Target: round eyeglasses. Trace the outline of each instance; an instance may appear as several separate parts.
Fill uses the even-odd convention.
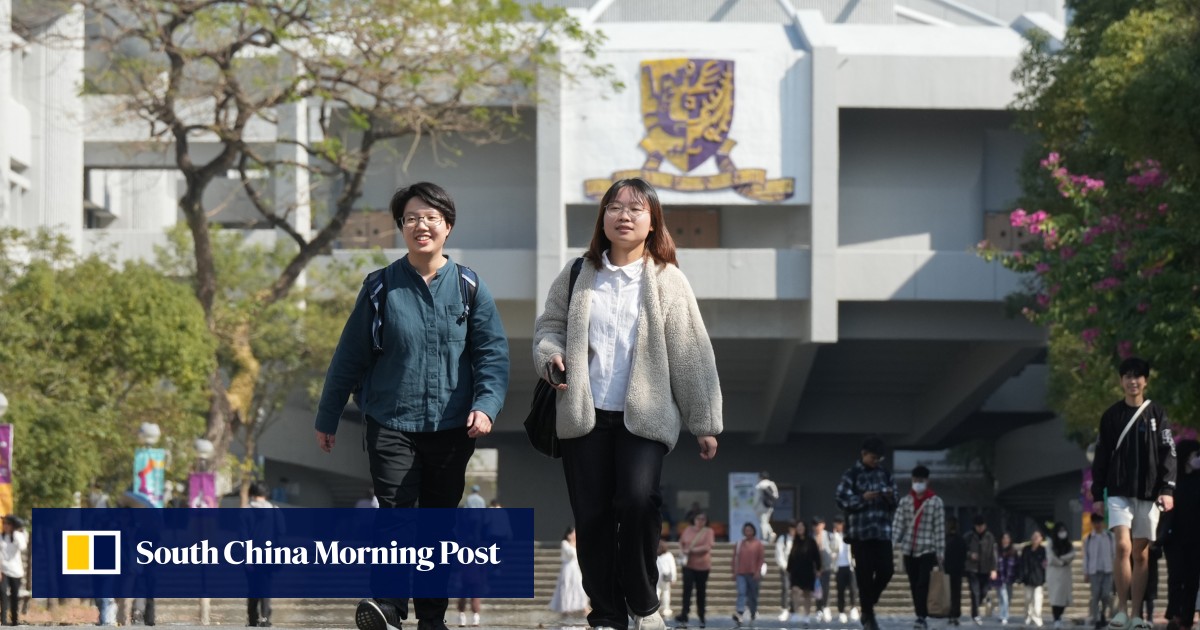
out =
[[[422,216],[412,215],[407,215],[402,218],[402,225],[406,228],[413,228],[420,222],[424,222],[427,227],[438,227],[443,221],[443,217],[439,214],[435,215],[426,215]]]

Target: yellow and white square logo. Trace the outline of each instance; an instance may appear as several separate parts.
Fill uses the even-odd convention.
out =
[[[62,575],[102,575],[121,574],[120,562],[120,531],[75,531],[62,531]]]

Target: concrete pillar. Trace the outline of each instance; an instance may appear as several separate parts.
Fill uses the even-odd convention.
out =
[[[537,144],[536,243],[536,266],[535,311],[539,316],[544,309],[546,296],[552,283],[565,264],[567,239],[566,234],[567,221],[564,197],[564,185],[561,164],[566,154],[563,149],[562,111],[564,80],[561,75],[551,73],[539,77],[538,89],[541,100],[537,115]]]
[[[83,76],[84,56],[83,52],[84,16],[82,8],[77,4],[47,27],[43,43],[32,45],[24,75],[24,90],[31,120],[32,150],[32,164],[28,172],[33,186],[29,196],[30,216],[37,219],[25,224],[29,227],[45,227],[64,232],[78,251],[82,248],[83,214],[83,171],[84,161],[83,138],[84,108],[79,92]]]
[[[310,190],[311,182],[307,166],[309,162],[308,152],[299,144],[307,144],[309,129],[307,101],[301,101],[277,106],[277,137],[281,142],[276,143],[275,158],[297,165],[290,167],[283,167],[274,179],[275,212],[288,214],[290,225],[298,232],[307,237],[312,230]]]
[[[12,48],[13,38],[11,30],[11,0],[0,0],[0,117],[2,117],[12,97],[10,86],[12,71]],[[22,129],[13,129],[8,125],[0,125],[0,225],[14,225],[14,217],[9,216],[11,206],[9,188],[10,155],[7,148],[11,141],[8,135],[19,132],[24,133]]]
[[[812,77],[812,152],[811,254],[810,341],[818,343],[832,343],[838,340],[837,259],[839,239],[838,231],[839,197],[839,111],[836,92],[836,78],[838,54],[836,48],[818,45],[811,49]]]

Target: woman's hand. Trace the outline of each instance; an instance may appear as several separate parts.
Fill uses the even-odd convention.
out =
[[[700,448],[700,457],[704,460],[711,460],[716,456],[718,445],[717,440],[715,436],[697,436],[697,440]]]
[[[550,362],[547,367],[547,372],[544,378],[551,386],[560,391],[565,391],[567,387],[565,374],[566,370],[562,355],[556,354],[551,357]]]

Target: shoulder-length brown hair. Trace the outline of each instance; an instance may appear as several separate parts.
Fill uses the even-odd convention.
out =
[[[592,239],[588,249],[583,256],[597,268],[601,267],[601,253],[611,248],[611,243],[604,231],[604,208],[625,188],[632,188],[635,196],[647,206],[650,212],[651,228],[645,243],[645,255],[651,258],[659,265],[672,264],[678,266],[675,245],[666,224],[661,204],[654,188],[642,178],[628,178],[615,181],[600,201]]]

